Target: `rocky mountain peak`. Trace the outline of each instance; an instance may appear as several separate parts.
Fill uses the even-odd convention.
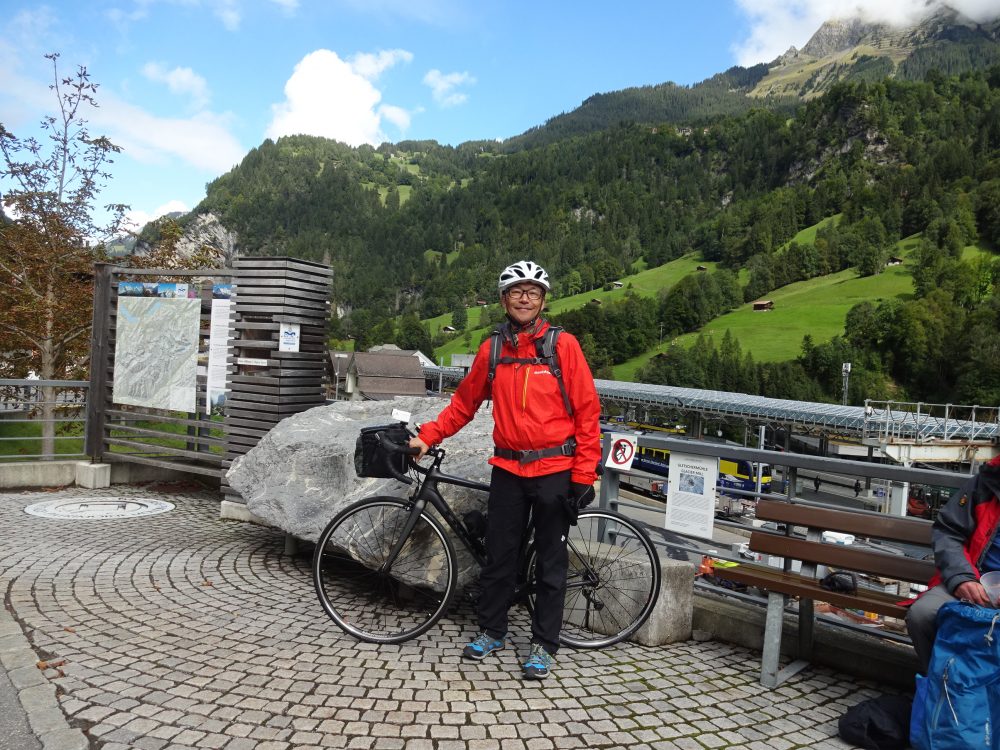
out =
[[[886,31],[888,27],[882,24],[871,23],[859,18],[829,20],[820,27],[803,48],[802,52],[816,58],[822,58],[857,46],[864,38]]]

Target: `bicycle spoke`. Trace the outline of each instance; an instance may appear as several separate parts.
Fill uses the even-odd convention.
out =
[[[639,527],[617,513],[595,510],[582,513],[576,526],[571,528],[569,541],[569,567],[564,608],[562,640],[570,646],[597,647],[611,644],[629,636],[648,618],[659,590],[659,566],[654,547]]]
[[[376,642],[400,642],[424,632],[442,615],[455,586],[454,551],[439,525],[422,514],[390,565],[386,565],[389,555],[399,542],[412,510],[402,501],[387,498],[363,501],[342,512],[323,533],[314,556],[314,583],[324,609],[339,626],[356,637]]]

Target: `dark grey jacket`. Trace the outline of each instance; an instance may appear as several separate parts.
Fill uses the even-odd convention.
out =
[[[949,499],[937,515],[932,530],[932,541],[935,563],[940,573],[942,582],[951,594],[962,582],[979,580],[978,571],[1000,523],[1000,466],[991,462],[982,466],[979,473],[973,477]]]

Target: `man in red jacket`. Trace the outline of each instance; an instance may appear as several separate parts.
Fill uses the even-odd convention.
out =
[[[487,563],[481,573],[478,621],[481,632],[463,651],[464,657],[479,660],[506,646],[509,609],[515,585],[519,552],[531,510],[538,555],[536,606],[532,618],[532,639],[529,653],[522,665],[526,679],[547,678],[559,643],[568,564],[566,537],[577,511],[593,499],[596,468],[600,460],[599,416],[600,405],[591,373],[576,337],[564,332],[557,338],[556,353],[568,400],[563,399],[562,386],[548,365],[537,362],[536,341],[543,338],[550,323],[539,317],[550,285],[546,271],[532,261],[521,261],[506,268],[499,278],[500,301],[508,319],[499,329],[502,340],[501,357],[491,384],[489,377],[490,338],[481,345],[470,370],[437,420],[426,424],[409,444],[424,454],[429,447],[454,434],[471,421],[483,401],[492,396],[495,446],[487,519]]]

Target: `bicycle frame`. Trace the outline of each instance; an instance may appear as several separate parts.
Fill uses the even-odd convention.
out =
[[[475,520],[452,509],[442,494],[441,483],[487,493],[489,484],[441,472],[445,451],[439,447],[429,450],[430,466],[417,465],[412,459],[418,452],[380,437],[384,451],[409,454],[406,465],[385,461],[387,473],[412,487],[408,497],[371,497],[357,502],[335,515],[321,533],[312,562],[313,582],[324,610],[344,631],[362,640],[377,643],[399,643],[423,633],[443,616],[459,588],[457,551],[461,545],[481,568],[487,561],[487,543]],[[659,589],[660,568],[653,543],[640,526],[611,510],[581,511],[578,524],[566,535],[569,558],[566,586],[567,596],[562,643],[581,648],[604,647],[628,637],[649,617]],[[534,553],[533,514],[526,509],[526,525],[517,552],[519,561],[510,603],[524,601],[532,611],[535,605],[534,579],[538,562]],[[444,580],[425,581],[420,571],[429,555],[443,555]],[[637,540],[613,552],[606,546],[624,532],[624,538]],[[363,540],[369,554],[358,557],[350,547]],[[464,593],[469,602],[475,600],[474,588]]]
[[[418,519],[428,503],[438,512],[480,566],[486,564],[486,550],[480,539],[473,536],[462,521],[445,501],[437,487],[440,482],[489,493],[489,484],[445,473],[439,470],[445,454],[444,449],[432,449],[433,461],[430,467],[425,468],[410,460],[409,465],[424,477],[409,498],[413,505],[409,516],[397,543],[390,552],[379,572],[388,572],[415,526]]]
[[[388,573],[428,503],[437,511],[481,567],[486,564],[486,550],[481,540],[470,534],[467,527],[446,502],[438,489],[439,482],[489,493],[490,488],[488,484],[439,471],[445,455],[445,450],[433,447],[428,453],[434,458],[431,467],[424,468],[411,459],[409,463],[410,467],[423,476],[409,499],[413,504],[409,515],[398,540],[378,572]],[[594,584],[598,578],[588,564],[585,576],[581,581],[567,581],[567,589],[579,588]],[[528,593],[532,582],[523,580],[519,571],[515,592],[515,600]],[[518,558],[523,566],[531,537],[530,533],[525,535],[520,546]],[[583,559],[570,540],[570,550]],[[531,526],[530,513],[527,526]]]

